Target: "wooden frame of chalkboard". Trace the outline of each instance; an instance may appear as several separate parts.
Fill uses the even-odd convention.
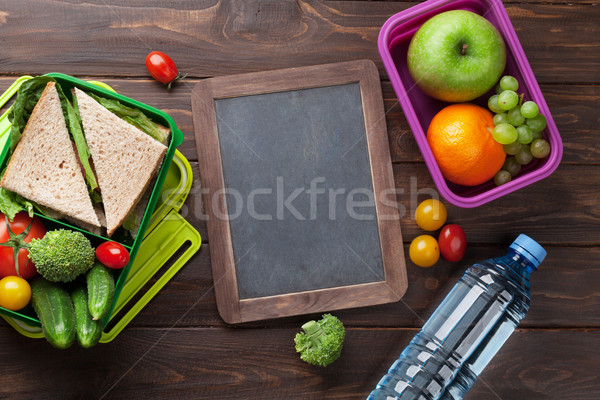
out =
[[[192,108],[203,194],[204,210],[206,214],[215,292],[219,314],[228,323],[236,323],[394,302],[399,300],[406,291],[407,283],[404,254],[386,126],[378,69],[369,59],[338,63],[210,78],[199,82],[192,91]],[[222,150],[219,131],[219,118],[216,105],[219,100],[300,91],[313,88],[332,88],[356,83],[360,89],[359,106],[363,113],[365,145],[368,152],[367,171],[372,183],[376,231],[379,235],[380,257],[384,274],[380,279],[348,285],[320,288],[248,298],[241,298],[239,290],[234,249],[236,242],[231,229],[228,209]],[[261,171],[237,171],[241,173],[257,174]],[[357,263],[366,263],[357,255]],[[311,248],[300,249],[309,253]],[[257,275],[256,280],[265,279]],[[297,169],[303,166],[290,166]]]

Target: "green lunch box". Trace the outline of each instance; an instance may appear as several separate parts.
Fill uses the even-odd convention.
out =
[[[183,142],[183,136],[171,117],[161,111],[116,93],[107,85],[101,82],[87,82],[62,74],[52,73],[47,75],[56,79],[69,98],[71,88],[75,86],[87,92],[91,92],[103,97],[113,98],[128,106],[139,109],[154,121],[170,128],[171,136],[163,163],[160,168],[144,215],[135,239],[124,237],[110,239],[119,242],[130,251],[130,263],[120,271],[115,270],[115,295],[109,316],[104,319],[104,331],[100,342],[110,342],[202,246],[200,234],[178,213],[188,194],[192,183],[193,177],[189,161],[175,148]],[[30,305],[18,312],[8,310],[0,307],[0,314],[7,322],[23,335],[34,338],[43,337],[39,321]],[[64,222],[51,219],[36,213],[41,218],[48,229],[67,228],[83,232],[95,246],[109,239],[96,235]],[[5,168],[10,126],[7,110],[0,118],[0,169]],[[4,106],[14,95],[22,83],[33,77],[23,76],[18,79],[0,97],[0,107]],[[168,268],[149,288],[145,287],[149,280],[167,263],[171,263]],[[139,292],[142,288],[146,289],[144,293]]]

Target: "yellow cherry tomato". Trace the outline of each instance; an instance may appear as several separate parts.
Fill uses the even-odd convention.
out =
[[[415,217],[417,225],[422,229],[426,231],[436,231],[444,225],[447,217],[447,210],[443,203],[434,199],[429,199],[420,203],[416,210]]]
[[[31,289],[29,283],[24,279],[17,276],[8,276],[0,280],[0,306],[13,311],[19,310],[27,306],[31,298]]]
[[[420,235],[414,239],[411,243],[409,251],[409,255],[414,264],[421,267],[431,267],[438,261],[440,254],[438,243],[435,238],[429,235]]]

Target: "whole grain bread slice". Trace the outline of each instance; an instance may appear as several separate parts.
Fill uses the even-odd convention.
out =
[[[148,187],[152,179],[155,175],[167,151],[167,147],[132,125],[126,122],[108,110],[87,94],[76,88],[75,93],[82,121],[84,131],[93,161],[105,211],[108,237],[112,235],[136,205]]]
[[[58,93],[54,82],[49,82],[36,105],[23,131],[22,136],[10,160],[0,183],[0,187],[16,193],[27,199],[72,218],[100,228],[100,223],[94,210],[87,187],[73,148],[62,110]]]

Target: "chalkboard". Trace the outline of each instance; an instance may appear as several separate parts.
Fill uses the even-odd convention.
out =
[[[202,185],[205,190],[204,207],[207,214],[212,268],[219,311],[225,321],[232,323],[397,301],[406,289],[406,276],[397,208],[391,206],[394,186],[377,68],[369,60],[214,78],[202,81],[193,90],[192,103]]]

